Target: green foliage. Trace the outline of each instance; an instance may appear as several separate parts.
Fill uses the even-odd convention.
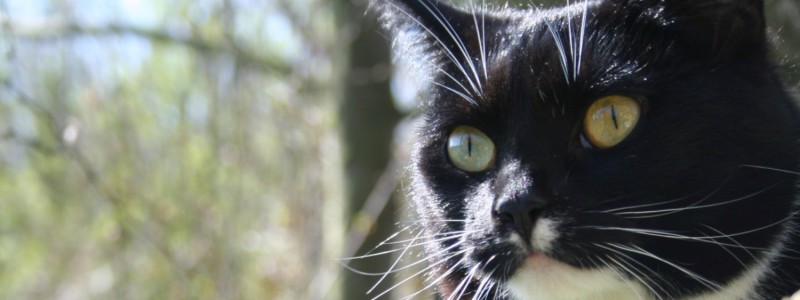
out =
[[[332,281],[341,238],[321,240],[323,221],[341,223],[333,209],[331,217],[321,218],[318,209],[342,204],[336,179],[326,180],[337,168],[334,75],[289,72],[302,66],[276,42],[302,44],[319,63],[328,64],[335,45],[310,35],[289,35],[275,40],[266,26],[275,22],[266,16],[284,15],[283,26],[310,33],[330,27],[312,20],[302,24],[292,23],[288,2],[269,2],[257,11],[244,2],[147,2],[141,5],[149,11],[127,11],[126,3],[114,3],[92,8],[55,1],[32,1],[29,7],[2,6],[10,18],[4,26],[6,34],[1,36],[5,61],[0,67],[0,182],[0,299],[207,299],[298,299],[328,292],[309,289],[309,279],[317,276],[322,284]],[[24,18],[26,11],[64,23],[36,23],[36,19]],[[332,9],[315,12],[330,22]],[[304,2],[325,8],[330,4],[310,0]],[[130,20],[143,15],[155,16],[149,21]],[[335,223],[326,234],[338,235]],[[90,11],[92,18],[77,11]]]

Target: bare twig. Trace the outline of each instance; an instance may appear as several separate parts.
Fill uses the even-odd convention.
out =
[[[244,65],[251,66],[267,74],[283,75],[291,73],[293,67],[278,59],[255,54],[226,39],[216,42],[183,30],[166,30],[142,28],[118,24],[111,24],[99,27],[90,27],[78,24],[69,19],[56,17],[45,20],[17,20],[4,15],[0,15],[0,22],[14,28],[13,36],[20,39],[42,41],[89,35],[94,36],[134,35],[143,37],[155,42],[179,44],[186,46],[203,53],[228,54],[233,56]]]

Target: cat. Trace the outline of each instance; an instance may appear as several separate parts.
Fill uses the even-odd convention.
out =
[[[401,61],[415,65],[416,77],[430,86],[420,102],[424,117],[411,158],[409,197],[420,232],[407,246],[423,246],[428,264],[427,282],[444,299],[749,299],[781,299],[800,288],[800,260],[798,231],[798,164],[800,160],[800,113],[771,61],[761,0],[587,0],[552,9],[504,7],[490,10],[484,2],[463,8],[433,0],[373,0],[372,5],[393,41]]]

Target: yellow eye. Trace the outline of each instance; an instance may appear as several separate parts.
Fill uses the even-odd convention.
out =
[[[584,132],[585,136],[593,146],[602,149],[613,147],[623,141],[632,131],[638,122],[641,112],[639,102],[629,97],[616,95],[604,97],[594,102],[589,108],[585,116],[584,123]]]
[[[495,159],[495,146],[490,138],[478,129],[468,126],[459,126],[450,134],[448,142],[448,155],[452,164],[456,167],[467,172],[481,172],[491,167]]]

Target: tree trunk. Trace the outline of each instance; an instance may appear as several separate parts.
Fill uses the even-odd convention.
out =
[[[342,127],[344,149],[347,196],[345,218],[350,224],[347,229],[349,237],[344,255],[362,254],[378,244],[394,231],[396,208],[390,200],[376,219],[360,213],[366,200],[375,186],[380,175],[384,172],[391,157],[391,144],[394,128],[400,117],[391,100],[389,81],[390,71],[388,41],[381,35],[375,18],[370,15],[365,15],[366,5],[353,5],[354,1],[340,0],[342,10],[340,16],[345,32],[349,32],[352,39],[349,48],[349,58],[341,102],[340,114]],[[371,298],[365,294],[378,279],[345,271],[342,278],[341,293],[342,299],[366,299]],[[353,268],[368,272],[383,272],[390,268],[390,256],[381,256],[376,258],[362,259],[346,262]],[[390,287],[391,277],[373,291],[373,296]],[[366,235],[366,239],[352,237]]]

